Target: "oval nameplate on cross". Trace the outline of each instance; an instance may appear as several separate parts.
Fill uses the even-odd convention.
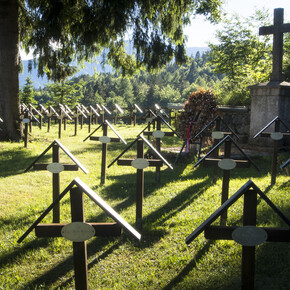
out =
[[[133,160],[131,163],[132,166],[137,169],[143,169],[148,167],[149,166],[149,162],[145,159],[141,158],[136,158],[138,159]]]
[[[277,141],[283,139],[283,134],[280,132],[272,132],[270,136],[272,137],[270,138]]]
[[[47,165],[47,170],[51,172],[52,173],[59,173],[63,171],[64,171],[64,166],[62,164],[55,162]]]
[[[102,114],[102,115],[106,113],[103,111],[101,111],[100,114]]]
[[[231,159],[223,158],[225,159],[221,159],[218,163],[219,168],[223,169],[224,170],[231,170],[235,168],[236,166],[236,162],[232,159]]]
[[[103,143],[109,143],[111,140],[111,138],[107,136],[101,136],[100,138],[99,136],[99,141]]]
[[[133,109],[133,113],[136,113],[138,111],[135,109]]]
[[[89,224],[81,222],[73,222],[69,224],[68,224],[62,228],[61,233],[63,237],[74,242],[83,242],[90,239],[91,238],[95,235],[95,229]]]
[[[212,134],[212,138],[217,139],[222,139],[224,137],[224,133],[223,133],[219,131],[213,131]]]
[[[156,138],[163,138],[165,135],[166,134],[162,131],[158,130],[155,131],[151,134]]]
[[[21,121],[25,124],[26,124],[30,123],[30,119],[26,118],[25,118]]]
[[[261,244],[266,241],[268,237],[267,232],[263,229],[258,227],[252,226],[244,226],[238,228],[234,230],[232,234],[232,238],[238,243],[244,246],[256,246]]]
[[[146,118],[146,122],[150,122],[150,124],[153,120],[153,118]]]

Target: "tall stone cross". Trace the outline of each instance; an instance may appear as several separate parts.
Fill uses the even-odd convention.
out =
[[[282,74],[283,47],[283,33],[288,32],[290,32],[290,23],[286,24],[282,23],[284,22],[284,9],[282,8],[277,8],[275,9],[274,10],[274,25],[270,26],[262,27],[259,28],[259,35],[266,35],[273,34],[273,56],[272,73],[270,76],[270,81],[283,81]]]

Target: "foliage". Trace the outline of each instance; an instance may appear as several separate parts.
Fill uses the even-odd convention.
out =
[[[47,104],[49,105],[53,105],[64,104],[69,106],[70,107],[75,107],[76,104],[81,100],[83,96],[82,91],[82,87],[83,87],[85,83],[82,79],[78,82],[68,81],[62,81],[59,83],[52,83],[48,85],[49,90],[52,98],[50,100]]]
[[[186,61],[184,44],[183,26],[190,22],[190,17],[194,14],[206,15],[212,21],[219,20],[221,0],[207,1],[203,0],[199,1],[190,0],[181,2],[169,1],[151,1],[143,0],[133,1],[129,0],[115,1],[87,1],[83,0],[65,1],[42,1],[21,0],[20,5],[20,38],[25,49],[33,51],[34,56],[38,56],[38,66],[39,74],[42,75],[46,72],[51,72],[57,69],[59,64],[67,68],[74,58],[80,61],[90,59],[96,55],[101,53],[103,48],[107,48],[106,61],[123,74],[132,74],[142,67],[151,70],[158,68],[171,61],[174,56],[178,64]],[[126,48],[126,43],[124,39],[130,34],[134,54],[130,54],[131,49]],[[54,73],[54,77],[62,76]]]
[[[34,93],[33,83],[29,76],[28,78],[27,76],[25,84],[23,88],[20,92],[20,97],[21,103],[23,103],[27,105],[31,104],[35,104]]]
[[[255,15],[249,18],[241,19],[236,16],[229,20],[225,20],[223,29],[218,31],[216,35],[220,44],[209,44],[211,50],[210,55],[210,62],[214,67],[214,71],[218,73],[225,74],[226,77],[222,80],[216,91],[217,96],[220,100],[225,98],[225,102],[232,105],[243,105],[250,104],[250,94],[248,86],[269,80],[269,76],[271,71],[271,47],[266,39],[260,39],[257,35],[257,27],[264,26],[268,18],[268,14],[257,11]]]
[[[211,66],[207,64],[208,54],[206,53],[201,55],[199,54],[194,58],[189,58],[187,63],[182,66],[174,64],[170,64],[154,74],[142,71],[138,74],[131,77],[123,77],[122,75],[114,73],[96,74],[94,76],[82,75],[72,79],[73,83],[84,82],[80,88],[83,97],[79,101],[86,105],[104,104],[110,106],[117,102],[121,106],[130,107],[135,103],[141,106],[151,106],[155,103],[162,105],[167,105],[167,103],[183,103],[193,91],[195,91],[201,86],[207,89],[214,88],[220,76],[213,73]],[[45,88],[39,90],[39,101],[46,97],[40,95],[50,94],[50,85]],[[194,83],[188,81],[195,79]]]
[[[208,123],[217,115],[217,101],[214,94],[212,90],[205,90],[201,87],[199,90],[194,92],[190,95],[185,103],[183,110],[178,117],[178,131],[183,140],[188,140],[193,141],[196,134]]]

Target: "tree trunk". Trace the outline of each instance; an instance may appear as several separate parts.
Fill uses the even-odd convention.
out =
[[[19,118],[20,111],[19,90],[19,82],[18,78],[19,70],[18,64],[19,52],[19,43],[18,36],[19,38],[18,21],[18,0],[0,0],[0,118],[4,119],[0,126],[2,129],[0,132],[0,140],[10,140],[19,141],[21,134]]]

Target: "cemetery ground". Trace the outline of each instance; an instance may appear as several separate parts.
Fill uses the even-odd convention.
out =
[[[204,165],[194,168],[196,160],[193,154],[180,159],[173,170],[162,166],[160,182],[155,182],[155,168],[145,168],[145,193],[143,205],[143,226],[141,242],[135,241],[125,233],[118,237],[94,237],[87,241],[88,249],[88,277],[90,289],[239,289],[241,284],[241,246],[233,241],[221,241],[205,240],[203,233],[187,246],[184,239],[214,212],[220,206],[221,180],[221,171],[217,182],[213,183],[213,169]],[[28,148],[24,148],[23,143],[0,142],[0,203],[1,207],[0,216],[1,229],[0,236],[0,289],[74,289],[74,274],[72,252],[72,242],[63,238],[37,238],[33,232],[19,245],[17,240],[52,202],[52,174],[47,171],[23,171],[58,137],[58,128],[55,124],[47,134],[45,126],[42,130],[33,127]],[[81,171],[65,171],[60,174],[61,192],[77,176],[97,193],[127,221],[134,226],[135,214],[136,169],[130,166],[122,167],[115,164],[107,170],[106,184],[100,185],[101,155],[101,142],[83,141],[88,134],[87,125],[74,136],[74,125],[69,125],[59,141],[89,170],[88,175]],[[259,187],[288,218],[290,217],[290,180],[285,171],[279,169],[276,184],[271,188],[271,156],[256,156],[251,157],[260,169],[260,173],[253,167],[248,169],[238,168],[231,172],[230,196],[250,179]],[[256,248],[256,270],[255,281],[256,289],[289,289],[290,277],[290,244],[266,242]],[[268,227],[287,227],[284,223],[263,200],[258,201],[257,225]],[[102,222],[111,221],[95,203],[85,197],[85,217],[87,222]],[[228,225],[242,225],[243,197],[228,210]],[[128,144],[134,140],[139,132],[144,128],[144,124],[135,126],[117,125],[115,127]],[[61,222],[71,223],[69,194],[60,202]],[[121,143],[109,143],[108,148],[107,165],[127,147]],[[162,147],[180,147],[183,142],[176,138],[164,137]],[[123,158],[136,156],[136,148],[132,147]],[[164,155],[172,165],[176,156],[165,152]],[[72,162],[65,154],[60,153],[60,162]],[[46,154],[40,162],[51,162],[51,154]],[[41,223],[51,223],[53,215],[49,214]],[[109,136],[114,134],[109,130]]]

